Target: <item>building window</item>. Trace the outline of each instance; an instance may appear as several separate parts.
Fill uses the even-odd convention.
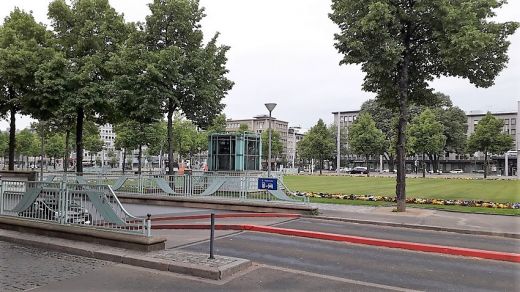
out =
[[[504,125],[509,125],[509,119],[504,119]]]
[[[511,125],[516,125],[516,118],[511,118]]]
[[[511,134],[512,135],[516,135],[516,129],[512,129],[510,130]]]

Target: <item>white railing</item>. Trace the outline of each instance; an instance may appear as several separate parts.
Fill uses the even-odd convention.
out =
[[[64,181],[58,182],[25,182],[1,180],[0,185],[0,215],[21,217],[41,221],[50,221],[55,223],[111,230],[151,236],[150,221],[146,219],[133,216],[126,211],[109,185],[68,183]]]
[[[258,189],[258,179],[267,176],[266,172],[258,171],[251,171],[249,172],[194,172],[191,174],[181,175],[149,174],[135,175],[97,174],[85,174],[81,177],[77,177],[72,173],[66,176],[61,176],[57,175],[53,176],[49,175],[43,178],[52,178],[55,180],[62,180],[70,182],[77,182],[96,185],[110,185],[116,193],[144,195],[171,196],[179,196],[196,198],[215,199],[245,200],[264,201],[278,201],[308,203],[308,200],[304,197],[298,196],[286,188],[283,183],[283,172],[272,172],[272,177],[278,178],[279,184],[279,191],[267,191]]]

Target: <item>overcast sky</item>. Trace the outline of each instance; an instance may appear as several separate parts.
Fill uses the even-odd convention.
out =
[[[230,71],[229,78],[236,83],[223,102],[227,105],[224,111],[229,119],[247,118],[268,112],[262,104],[275,101],[278,105],[272,115],[289,122],[291,126],[311,127],[320,118],[331,124],[333,111],[358,109],[362,103],[374,95],[360,90],[364,73],[356,66],[339,66],[340,56],[333,47],[333,35],[338,29],[329,19],[330,1],[322,0],[201,0],[201,5],[206,8],[207,17],[202,22],[205,37],[210,37],[217,31],[221,33],[220,42],[230,46],[228,67]],[[450,95],[454,104],[466,111],[476,110],[487,111],[516,111],[516,101],[520,99],[520,31],[512,37],[509,53],[510,59],[508,67],[497,77],[495,86],[486,89],[476,88],[466,80],[453,78],[444,78],[434,81],[432,85],[436,90]],[[2,20],[16,6],[28,11],[32,10],[37,21],[49,24],[46,14],[49,0],[2,0],[0,4],[0,16]],[[114,8],[125,16],[127,21],[143,21],[149,12],[147,5],[151,0],[109,0]],[[497,21],[520,21],[520,0],[511,0],[497,15]],[[29,126],[30,118],[18,119],[17,128]],[[0,124],[0,129],[5,129],[8,124],[4,119]]]

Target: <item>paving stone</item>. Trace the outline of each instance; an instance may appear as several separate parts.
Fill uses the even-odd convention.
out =
[[[62,253],[33,247],[19,245],[0,241],[0,291],[22,291],[35,288],[41,286],[54,282],[72,278],[108,265],[113,265],[113,263],[105,261]]]

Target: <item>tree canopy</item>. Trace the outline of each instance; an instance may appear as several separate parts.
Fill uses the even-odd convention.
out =
[[[377,155],[383,153],[385,150],[385,136],[380,129],[377,128],[375,122],[369,114],[365,113],[359,115],[355,122],[350,126],[348,139],[350,148],[351,148],[353,153],[365,156],[367,169],[369,171],[368,159],[370,155]]]
[[[475,131],[470,136],[468,140],[468,152],[481,152],[485,154],[484,171],[484,177],[487,178],[488,166],[488,154],[502,154],[513,148],[513,138],[508,134],[503,132],[503,121],[494,117],[491,113],[487,113],[486,116],[481,119],[476,126]]]
[[[332,0],[331,20],[339,26],[340,32],[335,35],[335,47],[344,56],[339,64],[359,64],[365,74],[362,88],[367,91],[376,93],[377,98],[384,104],[399,113],[396,134],[397,177],[396,182],[397,211],[405,211],[406,194],[405,189],[406,128],[409,118],[409,107],[411,103],[426,104],[434,97],[431,81],[440,76],[452,76],[466,78],[473,84],[479,87],[488,87],[493,85],[495,78],[506,65],[508,58],[507,53],[510,43],[507,38],[514,33],[518,26],[516,22],[501,23],[491,20],[495,13],[506,2],[499,0],[471,0],[449,1],[440,0],[422,1],[398,0]]]
[[[446,141],[446,137],[444,134],[444,126],[437,120],[435,115],[432,110],[426,109],[418,116],[414,118],[408,130],[409,138],[409,147],[412,153],[418,154],[423,156],[423,178],[426,172],[424,165],[424,156],[438,154],[444,149]]]
[[[302,157],[309,159],[318,159],[320,163],[320,176],[322,173],[323,165],[323,161],[329,158],[333,155],[335,147],[335,142],[331,130],[327,128],[325,124],[322,119],[319,119],[316,125],[315,125],[309,130],[301,141],[297,144],[298,151]]]
[[[14,170],[14,156],[16,145],[16,114],[22,111],[27,114],[29,112],[27,105],[31,104],[27,100],[34,96],[36,89],[35,75],[41,64],[45,62],[47,56],[51,50],[48,47],[48,41],[49,35],[46,29],[43,25],[36,22],[31,14],[16,8],[5,19],[0,31],[0,115],[10,114],[9,159],[9,170]]]

